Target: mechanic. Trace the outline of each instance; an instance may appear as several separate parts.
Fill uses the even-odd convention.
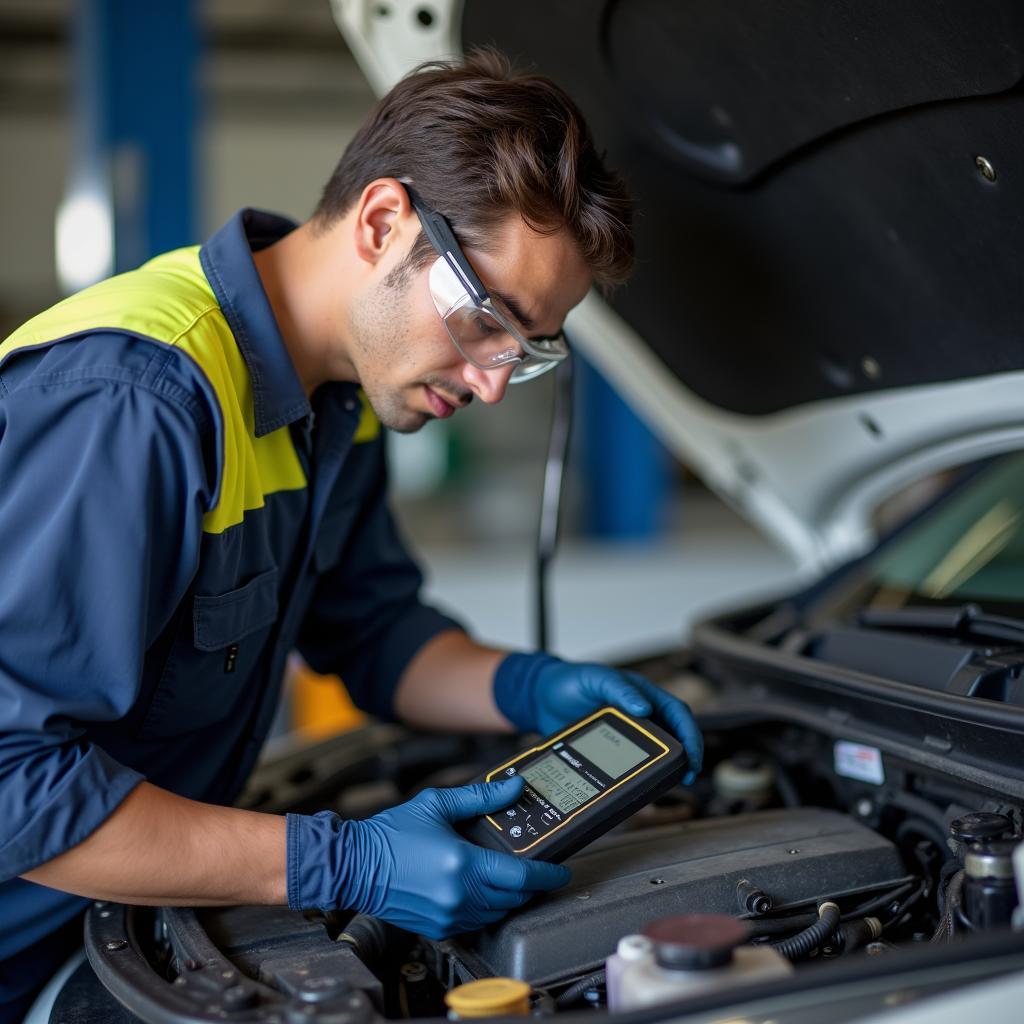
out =
[[[522,780],[423,792],[407,803],[360,822],[332,814],[275,816],[233,808],[271,725],[288,654],[295,649],[318,672],[340,674],[357,705],[376,716],[430,729],[548,732],[606,703],[659,718],[687,745],[692,777],[700,766],[703,742],[687,708],[652,684],[598,665],[566,663],[545,653],[510,653],[477,645],[456,622],[419,602],[420,574],[402,545],[387,509],[382,429],[411,432],[478,399],[498,403],[512,377],[528,379],[565,358],[562,321],[594,282],[607,289],[625,279],[632,263],[631,206],[620,180],[604,168],[578,110],[551,80],[518,72],[489,50],[458,64],[429,64],[406,77],[375,107],[344,153],[312,217],[301,226],[267,213],[243,209],[204,245],[171,252],[69,298],[31,320],[0,345],[0,504],[0,821],[0,1022],[14,1021],[80,938],[82,913],[91,899],[150,905],[270,904],[359,910],[435,938],[480,926],[569,879],[568,868],[506,856],[463,842],[450,823],[506,807],[519,794]]]

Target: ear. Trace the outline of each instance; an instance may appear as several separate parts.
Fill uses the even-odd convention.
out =
[[[353,228],[355,249],[359,258],[367,263],[376,264],[396,245],[404,250],[408,244],[408,239],[419,232],[419,223],[403,185],[396,178],[378,178],[364,188],[357,205]]]

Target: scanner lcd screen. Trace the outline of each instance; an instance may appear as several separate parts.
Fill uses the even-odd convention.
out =
[[[520,773],[527,783],[552,804],[563,814],[575,809],[598,793],[597,788],[592,785],[563,760],[554,754],[549,754],[524,767]]]
[[[648,753],[613,727],[605,723],[600,723],[570,741],[569,745],[613,779],[617,779],[644,760],[650,757]]]

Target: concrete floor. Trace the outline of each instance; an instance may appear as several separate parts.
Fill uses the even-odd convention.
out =
[[[608,659],[650,653],[685,642],[691,622],[714,609],[750,602],[797,586],[797,573],[790,559],[709,494],[696,488],[685,499],[680,528],[667,538],[645,545],[604,544],[571,539],[562,545],[550,574],[551,651],[572,659]],[[509,648],[533,647],[533,551],[526,540],[458,547],[416,537],[416,523],[402,516],[428,578],[427,597],[460,619],[479,639]]]

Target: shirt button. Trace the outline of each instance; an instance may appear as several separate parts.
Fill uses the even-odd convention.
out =
[[[345,402],[345,407],[347,411],[352,411],[356,408],[356,404],[354,400],[350,399]]]

